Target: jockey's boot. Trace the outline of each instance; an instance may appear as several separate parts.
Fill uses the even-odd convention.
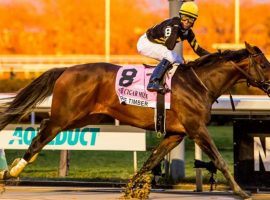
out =
[[[164,59],[157,65],[157,66],[154,70],[150,78],[150,80],[147,87],[147,90],[152,92],[156,91],[157,92],[165,93],[165,89],[163,83],[161,83],[165,74],[167,70],[171,68],[171,64],[168,60]]]

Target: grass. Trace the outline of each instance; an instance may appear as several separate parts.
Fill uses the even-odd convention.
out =
[[[100,181],[127,181],[133,174],[133,152],[113,151],[74,151],[71,152],[70,166],[69,173],[65,180],[70,179]],[[58,179],[58,168],[60,151],[44,150],[41,153],[35,163],[28,166],[21,175],[21,177],[37,178],[54,179]],[[210,126],[209,130],[220,152],[229,165],[231,170],[233,170],[233,155],[232,126]],[[187,138],[185,142],[186,149],[185,156],[185,169],[186,177],[182,182],[195,182],[195,170],[193,169],[194,157],[194,143]],[[9,165],[16,157],[22,157],[25,151],[19,150],[6,150],[6,155]],[[147,148],[150,149],[154,147],[159,141],[155,134],[147,134]],[[138,152],[138,167],[141,167],[152,151],[147,151],[145,152]],[[225,180],[219,172],[217,178],[219,182],[225,183]],[[207,181],[209,176],[205,171],[204,176]],[[207,157],[203,156],[204,160],[207,161]]]

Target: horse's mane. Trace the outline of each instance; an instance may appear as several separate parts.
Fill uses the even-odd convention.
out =
[[[239,50],[226,50],[222,52],[220,51],[203,56],[195,60],[188,63],[187,66],[190,67],[199,67],[212,65],[218,63],[216,62],[222,63],[220,62],[232,61],[236,63],[237,63],[246,58],[249,54],[248,50],[246,49],[243,49]],[[257,53],[261,53],[261,50],[257,47],[255,45],[254,49]]]

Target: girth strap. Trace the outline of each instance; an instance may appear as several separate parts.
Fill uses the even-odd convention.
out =
[[[162,94],[158,92],[157,95],[157,102],[156,111],[157,109],[156,116],[156,124],[155,122],[156,126],[156,132],[158,133],[162,133],[160,134],[164,135],[166,131],[165,128],[165,117],[166,113],[165,104],[165,94]]]
[[[201,80],[196,73],[192,67],[191,68],[190,67],[191,71],[199,82],[203,87],[203,89],[204,87],[206,91],[209,91],[207,87]]]

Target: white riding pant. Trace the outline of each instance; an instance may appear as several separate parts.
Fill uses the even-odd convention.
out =
[[[137,49],[140,54],[157,60],[160,61],[164,58],[171,62],[172,63],[184,63],[182,56],[171,50],[168,50],[167,47],[161,44],[154,43],[148,40],[146,33],[139,38],[137,45]]]

